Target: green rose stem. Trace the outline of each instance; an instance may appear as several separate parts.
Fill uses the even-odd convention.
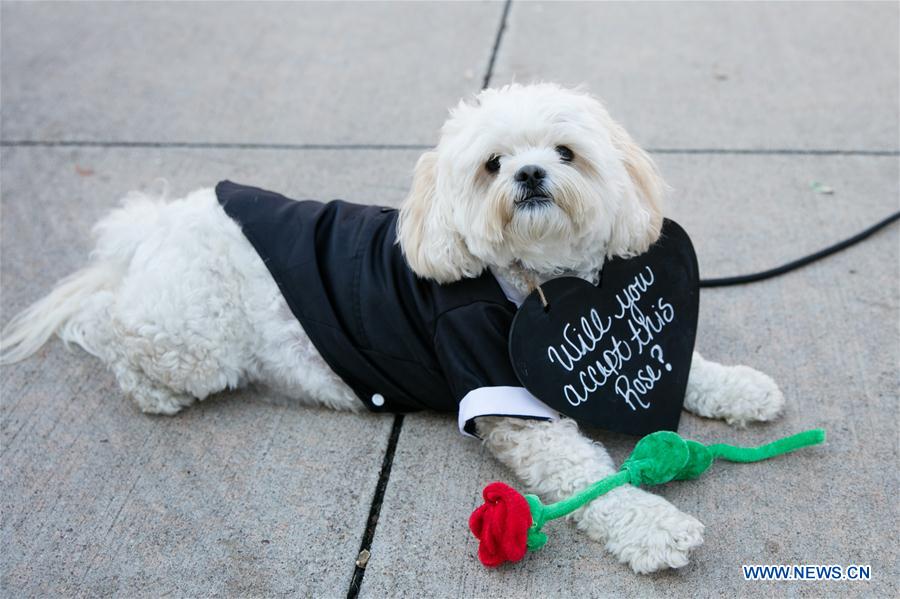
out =
[[[803,432],[757,447],[748,448],[724,444],[712,444],[707,446],[695,441],[682,439],[676,432],[660,431],[642,438],[617,473],[605,478],[567,499],[547,505],[542,504],[536,495],[525,495],[532,517],[532,524],[527,533],[527,550],[537,550],[547,542],[547,536],[540,530],[547,521],[566,516],[613,489],[626,484],[631,484],[636,486],[661,484],[674,480],[687,480],[696,478],[706,471],[717,457],[732,462],[747,463],[761,461],[805,447],[822,443],[825,439],[825,431],[819,428]]]

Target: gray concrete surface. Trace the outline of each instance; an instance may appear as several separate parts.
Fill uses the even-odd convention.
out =
[[[611,112],[646,146],[664,148],[765,147],[891,149],[897,148],[899,77],[897,65],[898,5],[893,2],[816,2],[737,3],[640,2],[585,5],[577,3],[521,3],[514,6],[495,73],[494,81],[545,79],[584,85],[605,99]]]
[[[405,193],[417,149],[287,150],[203,147],[203,143],[432,144],[447,107],[482,85],[503,11],[503,4],[61,4],[4,2],[0,7],[0,321],[6,319],[84,261],[90,227],[124,192],[168,178],[173,196],[226,177],[303,196],[397,205]],[[829,429],[828,445],[767,464],[716,467],[702,482],[666,485],[659,492],[707,524],[706,542],[686,569],[638,577],[564,523],[550,525],[551,545],[517,565],[492,572],[481,568],[465,523],[486,481],[513,479],[474,442],[459,437],[453,417],[409,415],[401,433],[360,596],[896,596],[898,592],[898,311],[898,233],[896,227],[849,251],[775,281],[702,293],[698,348],[714,360],[754,364],[778,379],[790,401],[780,422],[742,430],[685,415],[681,432],[704,441],[727,440],[751,444],[816,425]],[[391,419],[302,410],[255,389],[216,399],[171,419],[145,417],[119,395],[109,374],[91,358],[53,342],[28,362],[0,370],[0,595],[5,596],[346,596],[391,429]],[[853,233],[898,207],[898,4],[540,4],[513,2],[496,58],[493,83],[537,78],[589,84],[644,145],[657,148],[754,150],[753,154],[659,154],[657,160],[674,191],[667,211],[693,234],[704,276],[720,276],[768,267]],[[742,581],[741,563],[871,563],[874,580],[866,583],[756,583]],[[621,460],[634,440],[591,431]],[[22,141],[95,141],[108,147],[21,146]],[[822,149],[885,152],[889,155],[810,155]],[[835,188],[834,195],[815,194],[808,186],[815,179]],[[127,141],[155,142],[151,147],[121,147]],[[171,141],[202,144],[192,149],[173,147]]]
[[[221,2],[201,3],[80,2],[74,3],[3,3],[3,139],[167,141],[370,143],[421,143],[433,140],[447,109],[462,93],[479,90],[503,6],[495,3],[302,3],[262,4]]]

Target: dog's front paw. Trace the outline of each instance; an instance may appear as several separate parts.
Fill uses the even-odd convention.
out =
[[[648,573],[668,568],[679,568],[687,565],[690,551],[703,543],[704,525],[693,517],[680,511],[664,499],[633,487],[624,487],[608,493],[606,502],[596,501],[587,508],[578,526],[596,540],[605,540],[606,548],[622,562],[627,564],[637,573]],[[596,533],[605,528],[605,535]]]
[[[728,384],[722,386],[724,396],[721,404],[722,416],[728,424],[743,426],[751,422],[769,421],[778,417],[784,409],[785,399],[783,394],[774,380],[769,376],[755,369],[742,365],[727,367]]]
[[[704,525],[693,517],[680,511],[666,502],[655,509],[638,511],[626,534],[615,539],[611,537],[606,547],[622,562],[626,563],[637,573],[644,574],[667,568],[679,568],[688,564],[690,551],[703,543]]]
[[[731,425],[743,426],[750,422],[773,420],[781,414],[785,404],[784,396],[773,379],[764,373],[743,365],[727,366],[706,361],[698,357],[696,366],[692,366],[684,401],[685,408],[703,417],[723,419]]]

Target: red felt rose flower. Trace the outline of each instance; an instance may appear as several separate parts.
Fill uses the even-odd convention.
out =
[[[483,490],[485,504],[476,509],[471,515],[469,521],[470,530],[479,540],[478,558],[485,566],[496,567],[508,561],[513,562],[521,560],[527,551],[527,532],[533,523],[529,505],[524,496],[504,483],[494,481]]]

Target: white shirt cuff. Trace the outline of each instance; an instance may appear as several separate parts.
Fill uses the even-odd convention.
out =
[[[559,416],[558,412],[553,410],[522,387],[500,386],[496,387],[484,387],[473,390],[466,394],[459,404],[458,421],[459,430],[463,435],[477,438],[474,419],[480,416],[505,416],[545,420],[556,420]]]

